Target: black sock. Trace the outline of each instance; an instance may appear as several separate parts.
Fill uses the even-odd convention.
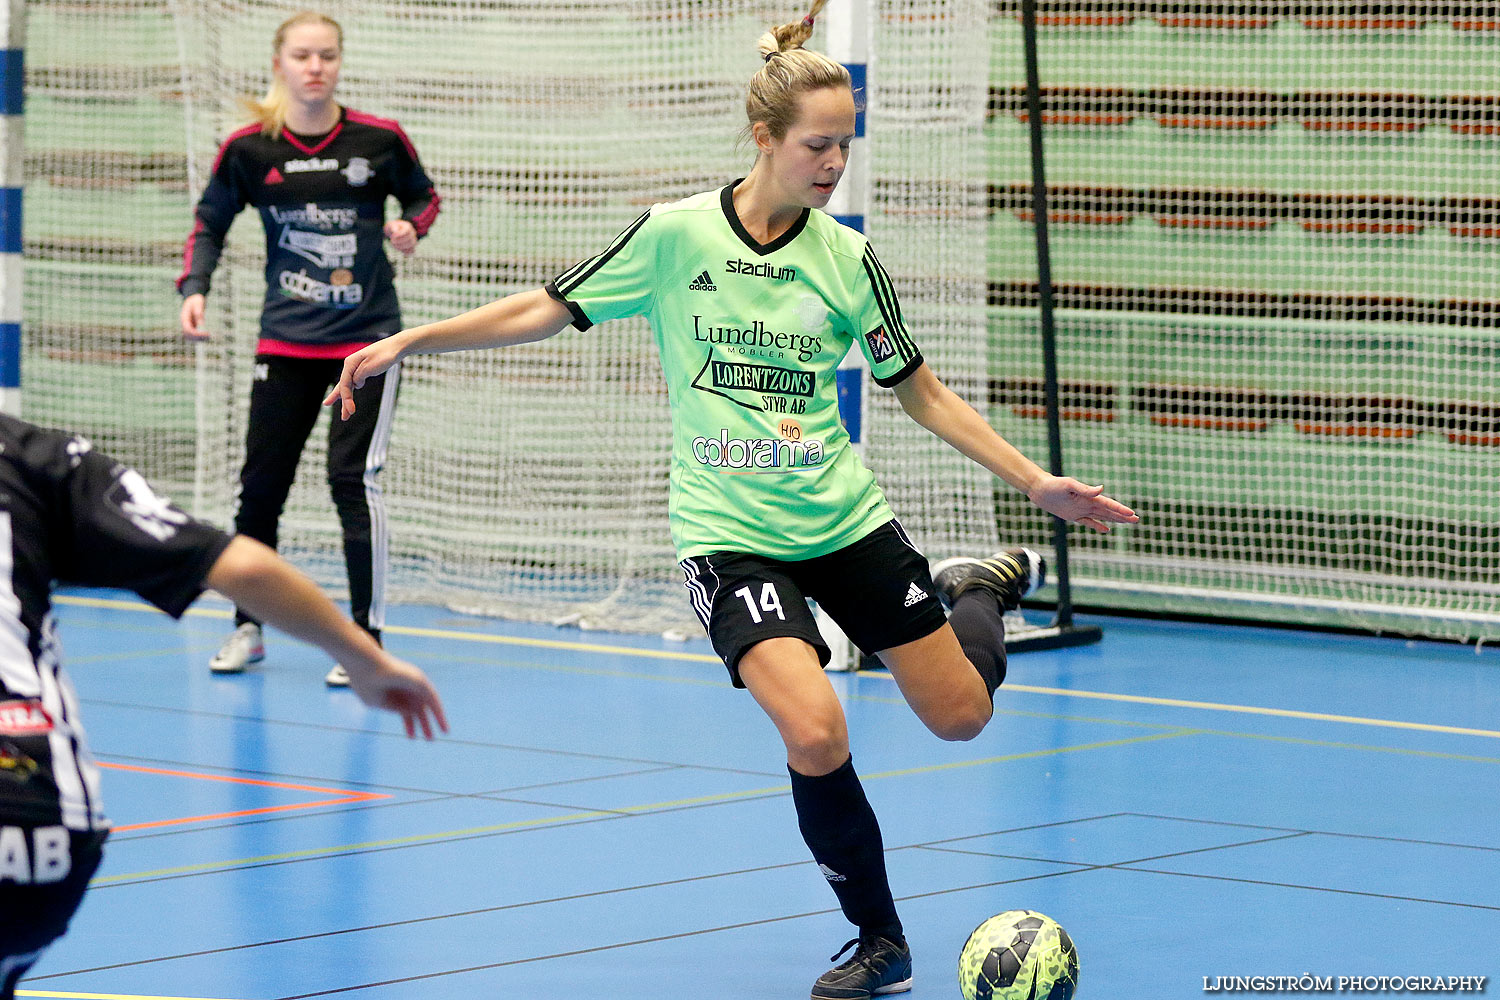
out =
[[[1007,660],[1004,642],[1005,630],[1000,604],[993,594],[980,587],[974,587],[959,596],[953,605],[949,621],[965,654],[981,675],[991,698],[1006,676]]]
[[[789,768],[793,797],[801,833],[839,900],[844,915],[859,928],[861,935],[877,934],[897,942],[903,941],[902,930],[888,882],[879,825],[852,765],[852,757],[839,768],[825,776],[809,777]]]

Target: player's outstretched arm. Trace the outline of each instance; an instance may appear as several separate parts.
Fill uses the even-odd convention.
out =
[[[368,705],[389,710],[401,715],[407,736],[414,736],[419,725],[426,739],[433,738],[433,722],[446,733],[448,727],[442,703],[426,676],[416,667],[395,658],[380,647],[369,634],[343,615],[312,581],[263,544],[245,536],[236,536],[213,564],[204,582],[256,616],[297,638],[320,647],[347,669],[352,690]]]
[[[1053,477],[1005,440],[969,405],[947,388],[924,363],[911,375],[893,389],[907,415],[966,456],[1026,494],[1039,507],[1067,521],[1082,524],[1100,532],[1109,532],[1111,523],[1134,523],[1140,519],[1129,507],[1103,494],[1103,486],[1090,486],[1069,477]]]
[[[558,333],[573,320],[566,306],[550,297],[543,288],[511,295],[452,318],[402,331],[350,355],[345,361],[339,382],[324,400],[324,405],[341,404],[341,417],[346,420],[356,411],[352,393],[369,378],[381,374],[407,355],[439,353],[508,346],[544,340]]]

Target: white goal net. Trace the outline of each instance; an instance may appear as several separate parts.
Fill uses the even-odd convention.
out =
[[[1441,636],[1500,635],[1500,359],[1494,330],[1500,321],[1500,19],[1470,12],[1486,4],[1040,3],[1067,469],[1141,509],[1144,523],[1100,539],[1075,530],[1074,579],[1084,603],[1384,628]],[[262,235],[249,212],[235,226],[208,302],[213,341],[200,351],[181,344],[172,279],[216,143],[244,121],[237,101],[265,90],[272,31],[294,6],[254,0],[35,0],[27,8],[25,416],[85,431],[197,512],[227,527],[240,462],[262,285]],[[543,281],[601,248],[648,205],[719,186],[748,169],[751,155],[734,144],[759,32],[800,15],[799,6],[755,0],[333,1],[321,5],[347,32],[341,100],[404,125],[443,198],[443,212],[414,258],[395,262],[406,322],[437,320]],[[504,351],[418,358],[408,361],[384,483],[392,521],[391,597],[533,620],[567,619],[638,631],[696,626],[680,587],[665,520],[670,416],[650,334],[637,320]],[[867,226],[928,362],[1018,445],[1045,465],[1018,3],[981,0],[875,0],[870,82],[871,194]],[[908,529],[933,558],[1049,541],[1047,519],[901,415],[889,393],[874,390],[864,452]],[[282,523],[282,550],[329,587],[344,583],[338,527],[323,479],[325,424],[314,431]]]

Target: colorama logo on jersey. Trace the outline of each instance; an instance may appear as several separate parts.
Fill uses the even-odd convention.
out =
[[[824,458],[824,443],[820,440],[790,440],[786,438],[732,438],[727,429],[722,429],[717,437],[696,437],[691,444],[693,457],[700,465],[719,470],[735,470],[747,472],[774,472],[820,466]]]
[[[697,291],[717,291],[717,287],[713,282],[708,270],[705,270],[688,285],[688,290]]]
[[[0,702],[0,734],[8,736],[35,736],[50,732],[54,727],[53,722],[39,702],[19,700]]]

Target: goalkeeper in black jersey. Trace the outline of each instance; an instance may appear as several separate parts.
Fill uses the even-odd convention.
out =
[[[77,698],[63,671],[50,594],[57,583],[130,589],[171,616],[179,617],[208,585],[293,635],[316,644],[348,667],[355,693],[368,704],[400,713],[409,736],[419,727],[431,739],[433,722],[447,730],[440,701],[421,671],[392,657],[334,607],[312,582],[255,539],[231,536],[192,518],[155,493],[141,474],[93,450],[85,437],[41,429],[0,414],[0,1000],[13,1000],[16,982],[64,932],[99,862],[109,826],[100,802],[98,768],[86,747]]]
[[[401,329],[401,317],[384,240],[408,256],[435,219],[441,202],[400,125],[338,105],[333,99],[341,62],[342,34],[335,21],[307,12],[283,22],[274,38],[273,83],[265,100],[254,105],[258,121],[230,135],[221,146],[186,245],[184,270],[176,285],[183,296],[180,325],[188,339],[204,339],[205,296],[231,222],[248,203],[259,209],[266,237],[266,293],[255,359],[246,448],[235,513],[235,530],[276,547],[278,523],[304,446],[319,413],[319,403],[348,355]],[[388,540],[383,493],[378,481],[389,441],[399,381],[398,368],[362,388],[361,419],[332,425],[328,447],[328,483],[341,521],[353,617],[378,640],[384,619]],[[260,626],[245,609],[237,609],[235,631],[209,665],[215,672],[236,673],[264,657]],[[386,200],[393,196],[401,203],[402,217],[385,222]],[[332,685],[347,684],[344,670],[336,664],[326,679]]]

